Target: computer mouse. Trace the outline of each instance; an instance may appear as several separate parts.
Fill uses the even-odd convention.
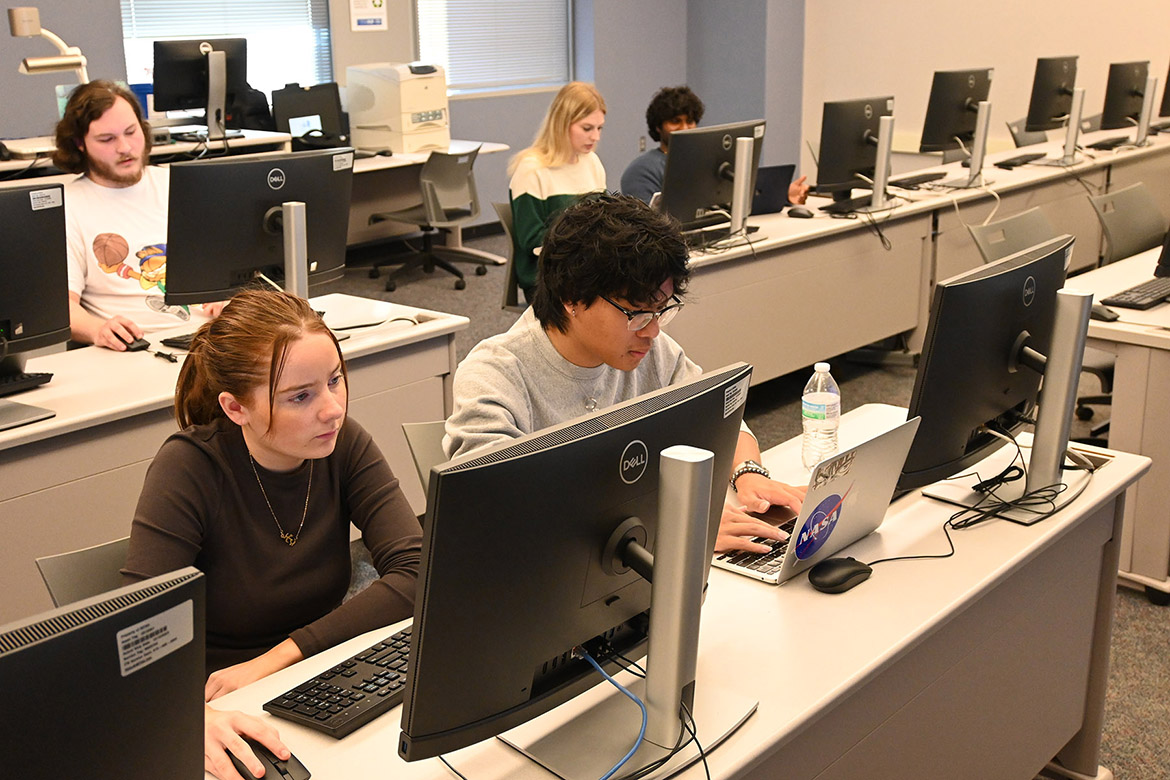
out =
[[[813,566],[809,571],[809,581],[815,589],[827,593],[840,593],[848,590],[868,579],[873,570],[870,566],[851,557],[838,557],[823,560]]]
[[[787,216],[794,218],[812,218],[815,214],[810,210],[802,206],[798,206],[794,205],[789,207],[787,211]]]
[[[386,149],[381,150],[377,151],[377,155],[382,156],[388,157],[393,156],[393,151]]]
[[[131,352],[144,350],[150,347],[150,342],[141,338],[137,338],[132,341],[128,341],[120,336],[116,336],[127,347],[127,351]]]
[[[264,767],[263,780],[307,780],[312,776],[308,769],[293,755],[286,761],[281,761],[262,744],[255,740],[245,737],[247,743]],[[240,775],[246,780],[258,780],[235,755],[229,752],[228,754]]]
[[[1105,305],[1098,303],[1092,304],[1090,315],[1091,319],[1109,322],[1116,321],[1120,316],[1117,312]]]

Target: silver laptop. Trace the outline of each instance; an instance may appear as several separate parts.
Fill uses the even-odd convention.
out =
[[[788,511],[778,507],[763,519],[780,520],[780,527],[789,532],[789,538],[781,542],[758,538],[754,541],[772,546],[768,553],[749,553],[734,551],[714,555],[713,562],[716,566],[773,584],[779,584],[873,532],[882,523],[898,479],[921,418],[915,417],[893,429],[823,461],[812,470],[807,493],[799,517],[792,518],[789,511],[787,522],[775,511]]]

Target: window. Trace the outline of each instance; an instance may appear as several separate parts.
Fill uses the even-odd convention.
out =
[[[310,85],[333,80],[327,0],[135,0],[121,0],[121,8],[128,83],[153,82],[153,41],[159,39],[245,37],[248,41],[248,83],[268,95],[291,82]]]
[[[571,79],[570,2],[562,0],[416,0],[418,47],[421,61],[445,66],[450,93],[520,89],[564,84]]]

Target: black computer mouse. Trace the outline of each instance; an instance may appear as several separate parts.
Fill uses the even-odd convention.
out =
[[[1100,303],[1092,304],[1090,315],[1091,319],[1110,322],[1118,320],[1120,316],[1116,311]]]
[[[307,780],[312,776],[308,769],[293,755],[286,761],[281,761],[262,744],[252,739],[245,737],[246,742],[263,765],[265,771],[262,780]],[[246,780],[258,780],[233,753],[228,754],[240,775]]]
[[[794,205],[789,207],[787,210],[787,216],[794,218],[812,218],[815,214],[810,210],[802,206],[798,206]]]
[[[387,149],[384,149],[377,151],[376,155],[388,157],[393,156],[392,150]]]
[[[136,338],[132,341],[128,341],[115,333],[120,342],[126,345],[128,351],[132,352],[144,350],[150,347],[150,342],[142,338]]]
[[[840,593],[848,590],[868,579],[873,570],[870,566],[851,557],[838,557],[823,560],[813,566],[809,571],[809,581],[815,589],[827,593]]]

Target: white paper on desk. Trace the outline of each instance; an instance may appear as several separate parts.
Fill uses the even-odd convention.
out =
[[[324,311],[324,321],[329,328],[335,330],[377,325],[393,317],[397,306],[388,302],[345,295],[329,294],[313,298],[310,303],[314,308]]]

